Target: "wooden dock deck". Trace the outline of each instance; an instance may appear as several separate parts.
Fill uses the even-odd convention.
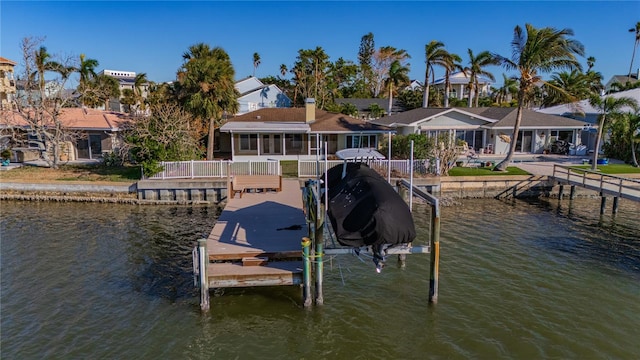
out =
[[[306,221],[303,211],[301,184],[297,179],[282,179],[282,191],[251,192],[229,199],[218,220],[207,239],[207,247],[208,263],[206,271],[209,288],[286,285],[302,284],[302,254],[301,241],[308,233]]]

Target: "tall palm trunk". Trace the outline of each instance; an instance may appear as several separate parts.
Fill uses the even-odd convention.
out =
[[[450,83],[449,78],[450,74],[449,70],[446,70],[445,73],[445,89],[444,104],[444,108],[448,108],[449,106],[449,99],[450,87]]]
[[[494,169],[494,171],[506,171],[507,166],[511,161],[515,152],[519,129],[522,120],[522,116],[524,105],[524,88],[521,87],[518,93],[518,105],[517,114],[514,127],[514,133],[512,134],[508,152],[506,158],[501,161]]]
[[[635,167],[639,167],[638,161],[636,155],[636,151],[635,140],[633,132],[631,132],[630,140],[631,142],[631,146],[632,162],[634,166]]]
[[[472,84],[469,88],[468,103],[468,107],[471,108],[473,104],[473,86]]]
[[[392,104],[393,98],[393,85],[390,84],[389,87],[389,95],[388,110],[388,114],[391,115]]]
[[[606,110],[602,115],[601,119],[599,121],[598,126],[598,130],[594,151],[592,162],[591,170],[596,171],[597,169],[597,162],[599,154],[599,150],[602,138],[604,123],[605,125],[606,115]]]
[[[475,84],[475,107],[478,107],[479,103],[479,87],[477,81]]]
[[[425,74],[425,79],[423,95],[423,103],[422,107],[426,108],[428,107],[429,99],[429,86],[430,88],[429,81],[429,68],[428,65]]]
[[[213,152],[214,148],[215,123],[215,121],[212,117],[209,122],[209,129],[207,145],[207,160],[214,160],[214,156]]]

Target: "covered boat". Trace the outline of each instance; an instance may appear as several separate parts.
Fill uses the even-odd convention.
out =
[[[398,193],[383,177],[363,163],[347,163],[333,167],[327,173],[328,201],[328,215],[338,242],[342,245],[358,248],[371,245],[376,265],[380,270],[384,260],[384,250],[390,246],[410,243],[416,237],[416,233],[412,215],[408,206]]]

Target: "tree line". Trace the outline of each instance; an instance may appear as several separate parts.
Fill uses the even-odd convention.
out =
[[[314,49],[300,49],[292,66],[281,65],[279,75],[262,78],[263,82],[276,84],[293,100],[294,106],[303,104],[306,98],[315,98],[318,108],[354,115],[355,108],[350,104],[336,105],[337,98],[388,98],[389,108],[396,97],[406,110],[420,107],[485,106],[513,106],[518,108],[513,134],[517,136],[522,117],[522,108],[537,106],[549,106],[578,100],[599,98],[603,88],[601,74],[594,71],[595,57],[587,58],[588,69],[584,72],[578,58],[585,55],[584,46],[574,38],[571,29],[538,28],[526,23],[524,28],[516,25],[513,35],[511,56],[505,56],[487,51],[475,52],[468,48],[466,63],[459,55],[447,51],[444,43],[434,40],[425,45],[425,74],[422,89],[406,90],[409,83],[410,57],[406,50],[388,46],[377,47],[372,32],[361,37],[357,63],[342,57],[333,62],[321,46]],[[127,136],[131,156],[138,161],[182,160],[203,154],[213,160],[214,131],[238,111],[238,93],[235,87],[235,72],[228,54],[221,48],[202,43],[191,45],[182,56],[183,62],[177,73],[175,82],[160,84],[149,82],[144,73],[137,75],[133,89],[120,92],[117,80],[110,76],[94,73],[100,62],[83,55],[63,61],[54,61],[40,40],[29,38],[23,42],[23,54],[25,87],[41,93],[21,104],[32,108],[40,106],[55,120],[60,108],[71,106],[106,107],[110,98],[119,97],[135,117],[157,118],[166,124],[147,124],[147,138],[175,128],[178,135],[194,137],[195,141],[174,141],[182,146],[174,152],[159,151],[154,153],[148,141],[140,141],[141,134]],[[73,99],[46,95],[44,77],[47,72],[56,73],[59,83],[63,84],[76,72],[80,79]],[[492,89],[490,96],[481,96],[479,86],[481,76],[495,81],[495,76],[485,69],[492,65],[501,66],[513,75],[503,75],[503,86]],[[467,100],[449,98],[450,76],[457,71],[462,71],[468,79]],[[436,91],[432,86],[436,67],[444,68],[444,91]],[[516,142],[513,138],[507,157],[495,168],[505,170],[515,150]],[[254,75],[261,62],[260,54],[253,53]],[[602,109],[603,129],[615,116],[606,117],[607,109]],[[176,112],[170,116],[165,112],[158,118],[159,109],[168,106]],[[43,130],[43,140],[54,141],[59,138]],[[636,25],[634,52],[639,40],[640,25]],[[35,128],[40,122],[36,115],[29,121]],[[619,126],[631,129],[632,136],[624,135],[627,140],[635,136],[633,126]],[[622,90],[635,85],[629,83],[616,85]],[[143,84],[148,86],[146,97],[142,93]],[[385,109],[370,109],[381,115]],[[550,75],[552,79],[544,80],[543,75]],[[62,135],[62,125],[56,125]],[[284,76],[291,73],[291,80]]]

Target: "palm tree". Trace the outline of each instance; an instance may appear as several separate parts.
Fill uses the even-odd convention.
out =
[[[483,76],[493,81],[495,81],[493,74],[483,69],[485,67],[489,65],[496,65],[497,63],[495,58],[488,51],[484,51],[475,56],[474,55],[472,50],[468,48],[469,62],[469,66],[462,70],[469,75],[469,94],[468,107],[472,107],[472,103],[473,95],[475,95],[475,106],[478,107],[479,91],[479,84],[478,77]]]
[[[588,83],[589,79],[585,74],[575,69],[570,72],[565,72],[555,73],[551,78],[544,86],[546,93],[542,105],[544,107],[548,107],[560,104],[569,103],[588,98],[592,94]]]
[[[181,96],[187,110],[200,119],[208,123],[207,159],[213,159],[215,128],[223,123],[226,114],[235,114],[238,110],[237,93],[234,80],[235,72],[228,54],[220,47],[210,48],[208,44],[200,43],[190,47],[183,55],[184,62],[178,73],[178,80],[181,90]]]
[[[85,54],[80,54],[80,60],[79,65],[78,72],[80,76],[79,83],[79,88],[85,88],[88,84],[96,75],[95,70],[99,64],[98,60],[92,59],[87,59]]]
[[[445,67],[446,65],[445,61],[448,55],[450,55],[444,48],[444,43],[435,40],[432,40],[429,44],[425,45],[425,63],[426,67],[425,71],[424,90],[423,101],[422,108],[428,108],[430,83],[433,82],[435,74],[433,67],[436,65]]]
[[[608,124],[609,118],[615,118],[623,108],[630,107],[637,111],[638,104],[634,98],[624,97],[616,98],[612,96],[601,97],[599,96],[592,96],[588,102],[595,108],[598,109],[599,114],[598,119],[598,128],[592,162],[592,170],[597,170],[597,162],[602,134],[604,129]]]
[[[591,56],[590,55],[587,59],[587,63],[588,69],[587,67],[587,72],[591,71],[594,66],[596,61],[595,57]]]
[[[389,89],[389,98],[388,113],[391,114],[394,90],[409,83],[410,80],[408,76],[409,68],[403,65],[399,60],[394,60],[389,69],[388,76],[386,80],[387,85]]]
[[[460,56],[456,54],[450,53],[444,58],[445,76],[445,87],[444,106],[445,108],[449,107],[450,80],[450,77],[453,72],[457,70],[462,72],[463,68],[461,64],[460,64],[462,60]]]
[[[507,77],[507,75],[503,73],[503,85],[495,91],[496,99],[495,97],[495,102],[499,104],[503,102],[506,102],[509,97],[514,98],[518,91],[518,80],[514,78]]]
[[[633,68],[633,64],[636,51],[637,47],[640,42],[640,21],[638,21],[635,26],[635,28],[628,29],[630,33],[631,32],[635,33],[635,39],[633,51],[631,61],[630,68],[628,76],[628,82],[632,81],[631,80],[631,75]]]
[[[45,88],[45,73],[48,71],[55,71],[60,73],[64,78],[68,77],[67,73],[69,69],[65,68],[60,64],[52,60],[51,55],[47,51],[46,47],[40,46],[36,52],[34,57],[35,61],[36,71],[30,75],[34,78],[37,74],[38,80],[39,90],[44,92]]]
[[[261,59],[259,54],[256,51],[253,55],[253,66],[254,68],[253,75],[255,78],[255,73],[257,68],[261,63]]]
[[[283,77],[285,76],[288,70],[286,65],[285,64],[281,64],[280,67],[280,72]]]
[[[137,104],[139,104],[140,108],[144,111],[146,106],[145,104],[145,100],[143,96],[142,87],[148,85],[148,81],[146,73],[140,73],[135,76],[134,81],[134,86],[133,91],[135,99]]]
[[[513,50],[511,58],[509,58],[494,54],[495,59],[508,70],[516,70],[519,74],[518,108],[508,153],[505,159],[496,166],[494,170],[504,171],[510,163],[516,148],[516,141],[519,132],[526,95],[531,95],[537,83],[543,81],[540,74],[556,70],[580,68],[580,64],[574,55],[584,55],[584,47],[580,42],[567,37],[573,35],[573,31],[569,29],[557,30],[549,27],[538,29],[526,23],[526,35],[520,26],[514,27],[514,35],[511,45]]]
[[[85,100],[86,94],[91,84],[93,79],[97,76],[95,70],[99,64],[98,60],[92,59],[87,59],[85,54],[80,54],[79,61],[79,66],[77,70],[80,76],[78,87],[78,91],[80,94],[80,99],[81,105],[85,105]]]
[[[636,109],[635,111],[629,111],[622,113],[620,117],[616,121],[621,127],[625,135],[628,139],[630,141],[631,159],[633,166],[639,167],[638,159],[636,155],[636,143],[640,143],[640,111]]]

